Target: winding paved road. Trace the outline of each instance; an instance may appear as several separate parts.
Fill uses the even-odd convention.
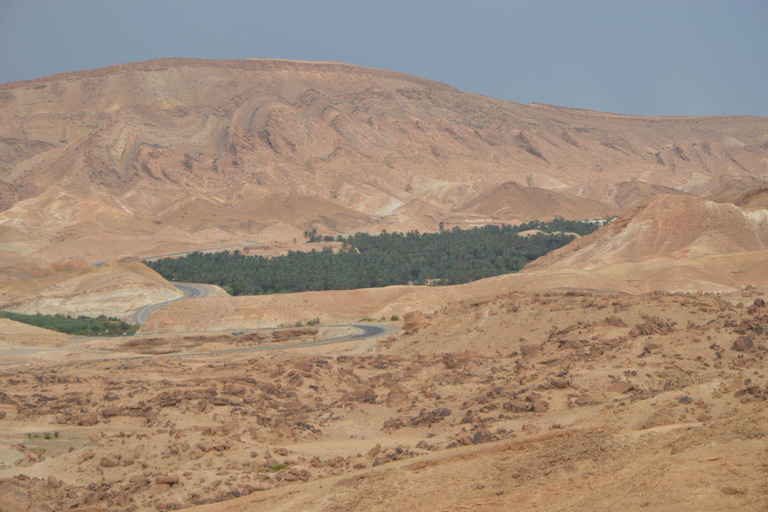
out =
[[[357,333],[348,334],[331,338],[300,342],[251,346],[252,347],[238,347],[200,352],[162,354],[161,357],[196,357],[226,354],[231,354],[281,350],[325,345],[360,340],[373,339],[384,336],[396,331],[396,327],[388,325],[352,324],[340,324],[326,327],[351,327],[357,329]],[[146,323],[150,315],[155,311],[166,305],[179,300],[200,298],[208,295],[208,289],[206,285],[191,283],[171,283],[185,294],[181,297],[160,303],[148,305],[140,308],[133,315],[134,322],[140,324]],[[104,354],[104,351],[94,350],[78,350],[74,348],[58,346],[60,347],[33,348],[27,347],[3,351],[2,356],[10,357],[45,352],[89,352],[95,354]],[[149,355],[96,357],[88,360],[95,361],[121,360],[128,359],[145,359],[159,356],[154,354]],[[0,367],[9,366],[25,365],[30,363],[13,362],[9,363],[0,362]],[[91,339],[121,339],[121,337],[96,337],[81,337]],[[261,328],[255,330],[276,330],[282,328]],[[195,331],[196,333],[207,332],[220,332],[218,331]],[[248,331],[255,329],[244,329]]]
[[[396,327],[389,325],[351,324],[327,326],[330,327],[351,327],[357,329],[357,333],[349,334],[332,338],[301,342],[252,346],[199,352],[164,354],[160,357],[192,357],[280,350],[325,345],[358,340],[373,339],[384,336],[396,331]],[[199,298],[207,296],[209,291],[206,285],[191,283],[171,283],[178,289],[183,292],[183,296],[176,299],[141,307],[134,314],[132,318],[135,323],[142,325],[146,323],[152,313],[162,307],[178,300]],[[37,352],[76,352],[73,348],[56,347],[38,348],[25,347],[4,351],[4,356],[14,356],[30,354]],[[114,357],[100,357],[89,360],[96,361],[132,359],[144,359],[158,356],[153,354],[145,355]],[[0,362],[0,367],[7,366],[25,365],[30,363],[13,362],[9,363]],[[86,352],[103,355],[104,351],[86,350]],[[91,265],[98,266],[104,262],[99,262]],[[268,327],[257,330],[270,330]],[[112,337],[108,339],[121,339]],[[99,337],[87,337],[93,339]]]
[[[203,285],[191,283],[172,283],[175,287],[185,294],[181,297],[160,303],[147,305],[140,308],[135,312],[132,318],[134,323],[141,325],[145,324],[152,313],[162,307],[178,300],[205,297],[208,293],[208,289]]]
[[[144,359],[156,357],[177,357],[182,358],[229,354],[234,354],[291,349],[325,345],[380,337],[394,332],[396,328],[388,325],[380,326],[365,324],[350,324],[346,325],[337,325],[331,327],[353,327],[358,329],[358,333],[351,334],[325,339],[302,342],[254,346],[250,347],[240,347],[228,349],[213,350],[204,352],[174,353],[158,355],[154,354],[118,357],[91,358],[87,361],[102,361],[136,359]]]
[[[348,324],[329,326],[330,327],[355,327],[359,332],[331,338],[303,342],[263,345],[248,347],[240,347],[200,352],[140,355],[130,356],[116,356],[97,357],[80,362],[146,359],[156,357],[199,357],[226,354],[232,354],[282,350],[309,347],[376,338],[395,332],[396,328],[390,325]],[[5,356],[15,356],[32,354],[38,352],[62,352],[71,353],[77,350],[70,348],[30,348],[26,347],[6,352]],[[0,367],[26,365],[31,363],[25,362],[16,362],[4,363],[0,362]],[[104,351],[88,350],[76,352],[84,353],[104,354]]]

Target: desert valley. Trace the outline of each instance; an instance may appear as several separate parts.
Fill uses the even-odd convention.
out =
[[[768,509],[768,304],[768,117],[643,117],[498,100],[401,73],[344,64],[289,61],[163,59],[0,84],[0,511],[479,510],[710,511]],[[293,289],[256,282],[268,293],[250,295],[236,265],[323,260],[326,267],[366,259],[383,232],[412,234],[385,239],[413,260],[388,282],[364,275],[350,285],[335,273]],[[517,253],[501,255],[491,241],[454,252],[472,260],[450,268],[456,277],[428,273],[435,250],[421,247],[470,231],[522,240]],[[208,264],[226,268],[204,283],[184,279],[185,271],[207,276]],[[237,251],[232,264],[222,264],[223,251]],[[79,319],[78,332],[59,326]]]

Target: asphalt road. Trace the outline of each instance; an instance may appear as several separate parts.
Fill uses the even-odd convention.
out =
[[[348,324],[350,325],[337,325],[332,327],[353,327],[359,331],[355,333],[326,339],[301,342],[278,344],[263,345],[248,347],[241,347],[203,352],[179,353],[156,355],[144,355],[116,357],[109,356],[105,357],[99,357],[82,361],[83,364],[92,361],[101,361],[147,359],[155,357],[181,357],[186,358],[228,354],[250,353],[255,352],[283,350],[332,344],[380,337],[393,332],[397,329],[390,325]],[[58,351],[63,352],[74,352],[76,349],[66,348],[25,348],[13,351],[12,356],[25,355],[40,352]],[[0,363],[0,367],[7,366],[21,366],[29,363],[11,362],[13,363]],[[105,353],[97,351],[91,351],[95,353]]]
[[[156,357],[177,357],[182,358],[229,354],[234,354],[282,350],[308,347],[332,344],[379,337],[394,332],[395,328],[391,326],[380,326],[364,324],[352,324],[348,325],[339,325],[334,327],[353,327],[358,329],[358,333],[350,334],[326,339],[302,342],[278,344],[215,350],[203,352],[177,353],[159,355],[143,355],[127,357],[110,357],[89,359],[89,361],[122,360],[127,359],[144,359]]]
[[[365,324],[352,324],[335,327],[353,327],[358,329],[358,333],[341,336],[333,338],[303,342],[269,345],[264,345],[249,347],[241,347],[229,349],[224,349],[198,353],[180,353],[170,355],[176,357],[190,357],[206,355],[241,353],[277,350],[315,346],[379,337],[395,330],[389,326],[380,326]]]
[[[183,297],[160,303],[144,306],[138,309],[134,314],[132,318],[134,323],[141,325],[147,322],[150,315],[156,310],[166,305],[181,299],[191,299],[205,297],[208,293],[206,286],[190,283],[172,283],[175,287],[184,293]]]
[[[190,357],[207,356],[221,354],[230,354],[281,350],[324,345],[376,338],[386,335],[397,330],[392,326],[386,325],[382,326],[365,324],[344,324],[330,327],[353,327],[359,332],[327,339],[291,343],[264,345],[249,347],[242,347],[203,352],[166,354],[161,357]],[[203,285],[192,283],[171,283],[178,289],[183,292],[183,296],[172,300],[140,307],[134,314],[132,318],[133,322],[140,325],[145,324],[153,312],[162,307],[179,300],[200,298],[208,295],[208,289]],[[6,355],[21,355],[44,351],[54,351],[70,352],[74,350],[67,348],[23,348]],[[127,359],[142,359],[156,357],[156,355],[142,355],[129,357],[107,357],[90,359],[96,361]],[[0,367],[22,365],[27,363],[0,363]],[[170,255],[171,254],[141,258],[144,259],[152,259]],[[187,251],[171,255],[179,255],[197,251]],[[104,262],[91,263],[95,266],[101,266]]]

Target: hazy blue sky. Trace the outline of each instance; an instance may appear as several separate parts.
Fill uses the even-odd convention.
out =
[[[232,58],[283,58],[318,61],[336,61],[395,70],[445,82],[464,90],[518,102],[540,102],[606,111],[650,115],[768,115],[768,0],[674,1],[495,1],[298,1],[272,0],[268,2],[218,1],[71,0],[66,1],[0,0],[0,83],[62,72],[165,57]]]

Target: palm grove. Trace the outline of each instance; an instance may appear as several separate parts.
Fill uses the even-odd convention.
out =
[[[343,248],[336,252],[329,248],[307,252],[290,252],[286,255],[270,258],[243,255],[240,251],[207,254],[195,253],[176,259],[167,258],[147,263],[168,280],[217,284],[233,295],[251,295],[311,291],[351,289],[409,284],[453,285],[520,270],[529,262],[572,241],[575,234],[586,235],[597,229],[596,223],[556,219],[549,222],[535,221],[516,226],[488,226],[466,230],[456,229],[434,233],[382,233],[378,235],[358,234],[338,238]],[[519,237],[521,231],[535,230],[543,232]],[[320,238],[309,233],[307,238],[313,241]]]

